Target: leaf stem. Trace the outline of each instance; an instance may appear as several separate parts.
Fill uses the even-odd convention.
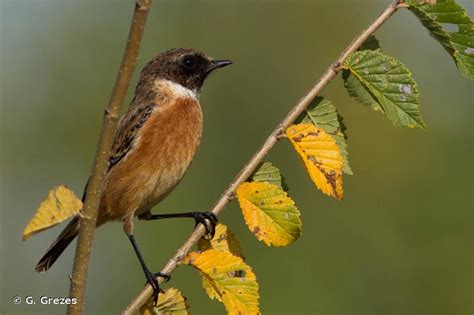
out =
[[[108,104],[104,111],[103,124],[99,140],[96,151],[95,157],[86,191],[86,196],[82,212],[83,214],[75,255],[70,287],[70,296],[77,298],[78,303],[68,305],[67,314],[74,315],[82,314],[84,310],[85,298],[85,291],[87,279],[88,266],[97,217],[99,203],[103,190],[103,186],[113,141],[117,126],[121,108],[125,98],[135,66],[140,46],[145,23],[151,4],[151,0],[136,0],[132,21],[125,49],[120,67],[112,94]]]
[[[278,141],[283,133],[299,116],[307,107],[311,102],[321,91],[337,74],[341,70],[341,66],[349,55],[354,52],[384,23],[396,12],[401,1],[397,0],[392,2],[374,21],[351,42],[334,63],[330,65],[307,94],[303,96],[287,115],[268,137],[264,143],[250,159],[217,201],[211,211],[217,215],[224,210],[231,200],[237,187],[249,178],[270,150]],[[184,243],[169,260],[161,271],[162,273],[171,274],[178,266],[181,260],[189,253],[192,248],[204,234],[205,230],[202,224],[199,224]],[[122,315],[130,315],[136,313],[152,294],[152,289],[150,285],[146,285],[124,310]],[[163,279],[159,278],[160,284]]]

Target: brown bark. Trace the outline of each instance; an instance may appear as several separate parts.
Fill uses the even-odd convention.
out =
[[[83,314],[84,309],[88,267],[92,244],[96,223],[99,203],[103,190],[104,181],[108,166],[110,154],[121,110],[136,63],[146,20],[151,4],[151,0],[137,0],[135,4],[133,16],[129,33],[122,61],[111,97],[108,104],[105,109],[102,128],[90,177],[87,188],[83,210],[83,214],[75,255],[71,280],[70,292],[69,296],[77,298],[78,303],[74,304],[68,305],[67,313],[73,315]]]

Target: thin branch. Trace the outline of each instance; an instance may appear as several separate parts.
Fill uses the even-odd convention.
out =
[[[219,199],[215,204],[211,211],[217,215],[222,212],[232,199],[238,186],[247,180],[256,169],[272,147],[277,143],[287,129],[307,107],[311,102],[321,91],[337,74],[342,69],[341,66],[347,57],[354,52],[385,22],[396,12],[401,1],[394,1],[371,23],[369,27],[359,34],[353,41],[341,54],[335,62],[330,66],[326,70],[313,87],[292,109],[277,127],[269,136],[264,143],[242,169]],[[189,253],[191,249],[204,234],[205,230],[202,224],[199,224],[181,247],[177,250],[175,254],[167,263],[161,272],[166,274],[170,274],[176,269],[183,258]],[[131,302],[123,312],[122,315],[130,315],[135,313],[149,299],[153,292],[150,285],[146,285],[143,289]],[[163,278],[158,278],[158,282],[162,283]]]
[[[113,91],[107,107],[105,108],[102,128],[90,177],[87,187],[86,196],[83,209],[83,215],[76,249],[71,281],[70,292],[70,296],[77,298],[78,303],[69,305],[67,311],[70,315],[83,314],[85,301],[85,292],[89,260],[96,223],[98,207],[103,190],[104,181],[108,166],[108,162],[121,110],[136,63],[140,46],[145,23],[151,4],[151,0],[137,0],[134,9],[133,17],[124,53]]]

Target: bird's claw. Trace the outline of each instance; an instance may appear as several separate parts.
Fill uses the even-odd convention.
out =
[[[147,283],[152,287],[153,291],[153,298],[154,304],[156,307],[158,300],[158,296],[160,291],[160,287],[158,282],[153,273],[152,274],[149,270],[145,270],[145,276],[147,280]]]
[[[147,280],[147,282],[145,285],[149,283],[153,290],[153,297],[154,305],[156,306],[158,302],[158,297],[161,290],[160,286],[158,282],[157,277],[161,277],[165,279],[165,282],[168,282],[170,280],[171,276],[166,274],[160,273],[162,272],[153,273],[148,270],[145,270],[145,276]]]
[[[208,240],[212,239],[215,235],[215,229],[218,219],[216,215],[212,212],[208,211],[209,212],[195,212],[194,211],[193,216],[195,220],[195,225],[196,227],[199,223],[203,224],[206,230],[206,233],[203,238]]]
[[[159,277],[164,278],[164,283],[170,282],[168,281],[172,278],[171,277],[170,275],[159,272],[153,274],[154,278],[155,278]]]

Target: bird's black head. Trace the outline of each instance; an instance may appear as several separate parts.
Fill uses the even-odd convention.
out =
[[[198,92],[201,90],[204,81],[211,72],[217,69],[232,64],[231,60],[215,60],[198,51],[191,49],[177,48],[162,53],[153,58],[142,70],[142,77],[147,77],[152,76],[152,80],[165,79],[177,83],[193,91]]]

